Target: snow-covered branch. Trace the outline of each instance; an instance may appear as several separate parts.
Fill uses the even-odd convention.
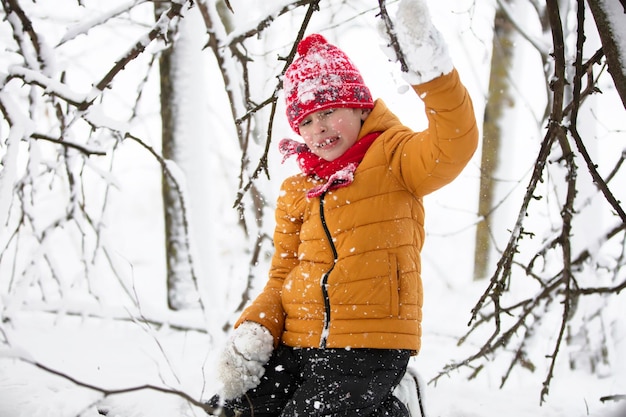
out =
[[[626,57],[624,53],[626,49],[626,39],[619,35],[621,29],[625,28],[626,20],[626,12],[620,10],[620,6],[624,9],[624,1],[621,0],[621,5],[617,5],[617,1],[597,0],[589,0],[587,2],[595,20],[597,29],[601,39],[604,52],[607,58],[609,70],[614,82],[615,87],[621,99],[623,105],[626,109]]]
[[[45,94],[57,97],[76,107],[82,107],[87,100],[87,95],[74,92],[70,87],[63,83],[49,77],[38,71],[18,66],[14,66],[9,69],[9,73],[5,78],[4,82],[0,84],[0,87],[2,87],[14,79],[21,79],[24,83],[41,87]]]
[[[101,80],[94,86],[96,91],[103,92],[113,80],[126,66],[129,63],[142,53],[152,41],[160,37],[165,37],[168,28],[173,20],[181,16],[181,10],[191,0],[177,0],[171,2],[172,6],[167,12],[163,13],[152,29],[138,40],[133,47],[124,54]],[[87,98],[79,107],[80,110],[84,110],[89,107],[97,97],[96,93],[91,93]]]
[[[121,4],[112,8],[106,12],[91,18],[82,20],[81,22],[70,26],[58,43],[57,47],[62,45],[76,38],[80,35],[86,34],[93,29],[99,26],[104,25],[113,18],[127,13],[135,7],[148,1],[149,0],[132,0],[124,4]]]

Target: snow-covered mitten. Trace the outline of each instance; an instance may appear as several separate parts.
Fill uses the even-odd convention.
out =
[[[401,0],[398,7],[395,20],[393,24],[393,29],[403,56],[408,67],[408,72],[402,72],[403,79],[413,85],[421,84],[448,73],[452,71],[453,65],[448,52],[448,47],[442,35],[432,23],[428,8],[424,0]],[[398,61],[399,59],[394,49],[390,47],[391,41],[386,27],[379,25],[380,36],[388,43],[383,49],[392,60]]]
[[[246,321],[235,330],[224,347],[218,359],[217,368],[217,376],[222,386],[219,395],[222,400],[230,400],[240,397],[249,390],[255,388],[259,383],[265,371],[264,366],[268,361],[273,351],[274,339],[268,329],[258,323]]]

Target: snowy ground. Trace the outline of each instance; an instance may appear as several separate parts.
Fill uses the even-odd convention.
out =
[[[104,390],[114,390],[138,387],[149,384],[184,392],[198,400],[209,398],[215,386],[212,374],[213,355],[218,341],[212,341],[205,333],[194,331],[183,332],[170,327],[156,327],[129,321],[91,319],[40,313],[19,312],[14,314],[5,328],[13,346],[22,348],[20,354],[49,368],[63,371],[66,375]],[[427,387],[427,406],[431,417],[499,417],[505,415],[515,417],[621,417],[626,416],[626,404],[599,402],[601,396],[624,393],[623,376],[607,374],[604,379],[597,379],[584,372],[569,372],[563,364],[553,383],[546,403],[539,405],[539,394],[545,373],[518,371],[502,389],[498,388],[501,369],[487,368],[476,381],[467,381],[467,371],[456,372]],[[179,396],[146,389],[110,396],[104,400],[101,392],[81,387],[66,379],[51,374],[23,361],[14,359],[6,351],[0,355],[0,388],[0,417],[95,417],[99,415],[97,410],[106,411],[109,417],[187,417],[204,415],[203,411],[190,405]],[[456,346],[456,335],[464,329],[469,305],[474,299],[474,292],[480,289],[476,287],[454,292],[444,288],[431,290],[431,302],[427,303],[423,352],[411,362],[428,381],[451,360],[460,357],[464,351]],[[174,323],[175,316],[161,318]],[[194,322],[188,316],[181,321]]]
[[[198,401],[209,398],[215,389],[213,373],[214,355],[219,342],[201,330],[180,331],[174,324],[185,324],[197,329],[219,327],[222,318],[206,325],[201,314],[168,312],[157,308],[146,315],[170,326],[161,326],[120,319],[128,316],[124,310],[114,310],[109,306],[97,306],[95,313],[101,317],[118,317],[105,319],[57,313],[71,305],[60,305],[45,313],[34,307],[26,312],[18,299],[9,299],[3,292],[0,303],[4,321],[0,325],[0,339],[10,341],[11,351],[0,347],[0,417],[99,417],[99,409],[109,417],[188,417],[203,416],[204,412],[178,396],[149,389],[134,389],[148,384],[183,392]],[[614,369],[603,369],[596,378],[586,371],[571,372],[568,368],[568,355],[564,352],[545,403],[540,405],[541,384],[545,378],[548,361],[537,363],[537,371],[517,370],[502,390],[498,388],[504,367],[499,363],[484,369],[477,380],[467,381],[468,370],[452,373],[427,387],[427,407],[430,417],[626,417],[626,403],[600,403],[601,396],[626,394],[626,368],[622,352],[618,353],[622,365]],[[471,308],[485,284],[445,285],[427,280],[438,278],[425,274],[426,296],[422,351],[412,364],[426,380],[432,379],[448,362],[464,358],[476,345],[457,347],[457,338],[466,330]],[[154,235],[161,211],[148,196],[158,195],[160,183],[133,176],[122,170],[123,181],[120,199],[132,202],[134,215],[115,211],[109,216],[116,220],[109,225],[111,235],[120,236],[122,231],[142,238],[141,242],[122,238],[120,253],[132,260],[138,280],[138,293],[159,300],[149,291],[160,279],[160,275],[141,267],[150,261],[142,257],[148,252],[154,258],[159,250],[142,246],[148,241],[159,247],[162,237]],[[473,200],[452,198],[446,201],[439,192],[433,199],[444,201],[427,221],[433,230],[438,218],[446,225],[439,247],[450,251],[449,229],[462,229],[449,225],[464,214],[459,206],[470,207]],[[377,80],[383,71],[371,65],[371,48],[349,48],[370,79]],[[346,45],[378,45],[377,34],[356,32],[341,35]],[[485,81],[481,71],[474,72],[469,66],[463,73],[477,99]],[[451,42],[452,53],[461,65],[466,49],[473,51],[472,56],[483,57],[479,50]],[[458,259],[445,265],[430,265],[430,269],[446,269],[453,275],[466,267]],[[447,9],[445,25],[467,27],[454,23],[467,13],[452,14]],[[14,357],[19,356],[65,374],[66,379]],[[458,241],[457,257],[471,254],[456,235],[453,240]],[[463,41],[473,40],[477,30],[488,29],[490,24],[478,24]],[[136,170],[149,169],[134,158],[128,158],[128,166]],[[373,87],[376,96],[390,87],[377,83]],[[103,391],[125,389],[131,392],[104,396]],[[75,303],[71,306],[75,312],[84,313],[89,310]],[[437,247],[437,238],[429,238],[426,249]],[[391,97],[387,102],[400,110],[404,107]],[[475,165],[467,169],[468,175],[476,177],[478,171]],[[230,193],[225,199],[229,209],[233,199]],[[544,352],[552,352],[548,336]],[[131,253],[137,247],[143,247],[143,254]],[[215,310],[224,305],[223,300],[216,300]],[[273,170],[273,177],[277,184],[281,176]],[[450,188],[450,194],[459,194],[459,189]],[[471,189],[457,180],[458,187]],[[226,297],[228,292],[212,291]],[[623,331],[621,346],[626,345]],[[101,54],[102,48],[91,48]],[[329,21],[322,19],[324,27]]]

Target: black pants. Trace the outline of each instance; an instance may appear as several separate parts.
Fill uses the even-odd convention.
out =
[[[410,417],[407,409],[391,392],[400,381],[405,372],[410,355],[408,350],[356,349],[296,349],[280,345],[275,351],[265,367],[266,371],[259,385],[241,398],[223,404],[223,415],[230,416],[235,415],[245,417],[294,417],[298,416],[321,417]],[[218,397],[213,397],[209,403],[215,407],[220,401]]]

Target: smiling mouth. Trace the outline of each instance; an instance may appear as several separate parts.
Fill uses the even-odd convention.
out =
[[[339,137],[332,137],[334,138],[329,138],[325,140],[322,142],[318,143],[315,145],[318,149],[322,149],[338,141],[339,139]]]

